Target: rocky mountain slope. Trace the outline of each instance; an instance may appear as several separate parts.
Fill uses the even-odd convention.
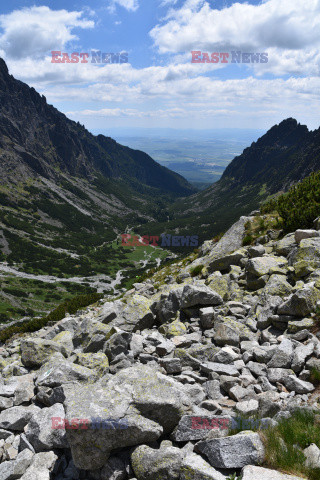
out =
[[[198,232],[202,241],[225,231],[239,216],[244,215],[257,208],[269,196],[279,192],[284,191],[313,172],[319,171],[320,165],[320,129],[310,132],[307,127],[298,123],[295,119],[289,118],[274,126],[264,135],[245,150],[229,164],[220,180],[207,189],[185,199],[178,200],[172,205],[171,210],[173,220],[167,225],[167,229],[179,229],[182,235],[184,230]],[[159,230],[160,226],[154,227]]]
[[[319,311],[320,301],[320,220],[316,221],[314,230],[299,230],[281,238],[279,231],[271,230],[253,246],[242,247],[246,226],[255,216],[241,218],[218,243],[206,242],[198,254],[160,270],[151,278],[112,300],[104,301],[32,334],[13,339],[1,347],[0,420],[0,479],[7,480],[13,478],[24,480],[77,480],[222,480],[242,472],[242,480],[298,480],[306,475],[311,479],[319,478],[319,435],[312,441],[310,430],[316,429],[320,411],[320,392],[313,379],[320,370]],[[308,435],[294,437],[295,446],[287,447],[287,437],[281,438],[281,425],[295,418],[296,411],[314,411]],[[277,472],[266,441],[270,433],[279,441],[280,458],[297,453],[300,462],[294,476]]]
[[[115,273],[126,268],[129,263],[139,274],[139,261],[156,264],[155,259],[166,255],[151,255],[151,251],[135,255],[136,264],[126,255],[126,251],[112,244],[117,235],[136,225],[167,219],[167,206],[178,196],[189,195],[195,191],[183,177],[158,164],[145,153],[121,145],[112,139],[102,135],[94,136],[78,123],[72,121],[52,106],[32,88],[10,76],[4,60],[0,60],[0,261],[6,260],[19,271],[40,277],[28,277],[43,284],[45,274],[57,277],[56,281],[66,276],[77,277],[79,283],[86,281],[81,278],[102,274],[108,288]],[[7,269],[11,292],[2,299],[6,308],[15,307],[12,314],[24,313],[26,306],[12,291],[21,289],[18,281],[11,285],[12,275],[24,276]],[[38,295],[34,305],[27,305],[37,312],[44,310],[43,293]],[[23,290],[33,294],[32,288],[24,282]]]

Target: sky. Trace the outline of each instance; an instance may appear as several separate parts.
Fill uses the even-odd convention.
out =
[[[293,117],[311,129],[319,128],[320,56],[320,0],[257,0],[236,2],[229,0],[108,0],[72,1],[2,0],[0,7],[0,55],[7,63],[11,74],[33,87],[70,118],[83,124],[90,130],[114,128],[162,128],[185,129],[247,128],[266,129],[288,117]],[[266,63],[230,63],[232,50],[243,53],[267,53]],[[88,53],[88,63],[52,63],[52,51],[67,53],[70,60],[72,53]],[[92,51],[104,54],[123,53],[124,63],[92,63]],[[229,53],[228,63],[192,63],[192,51],[203,52],[197,58],[211,61],[211,53]]]

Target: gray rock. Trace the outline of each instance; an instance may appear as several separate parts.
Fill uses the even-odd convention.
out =
[[[13,406],[14,405],[13,398],[11,397],[0,397],[0,411],[7,409]]]
[[[275,391],[268,391],[258,395],[259,407],[259,416],[262,418],[272,418],[277,415],[281,408],[279,401],[280,399],[279,394]]]
[[[107,356],[110,362],[114,360],[119,354],[123,353],[126,355],[128,354],[130,347],[130,343],[132,339],[132,334],[124,331],[119,331],[121,332],[114,333],[110,338],[105,344],[103,351]]]
[[[102,307],[100,311],[99,312],[99,316],[98,318],[101,323],[103,323],[107,324],[113,320],[119,315],[120,311],[120,305],[119,305],[115,302],[106,302]]]
[[[239,359],[239,354],[236,353],[232,348],[228,347],[222,347],[220,351],[215,354],[213,359],[215,363],[230,364]]]
[[[304,317],[308,315],[315,310],[317,303],[320,299],[320,290],[313,285],[315,284],[306,284],[303,288],[298,290],[290,296],[288,300],[278,307],[278,314],[283,315],[292,315],[300,317]]]
[[[292,359],[292,355],[289,355],[285,352],[278,349],[277,349],[272,358],[267,364],[268,368],[290,368],[291,366]]]
[[[219,363],[212,362],[208,362],[206,363],[201,365],[200,367],[203,372],[208,373],[216,373],[219,375],[235,376],[236,377],[240,375],[238,369],[233,365],[227,365]]]
[[[181,303],[181,299],[183,288],[178,286],[172,289],[169,293],[165,294],[161,294],[160,299],[157,303],[150,308],[154,311],[158,318],[161,323],[165,323],[168,322],[176,317],[177,313],[180,308]]]
[[[6,410],[2,411],[0,414],[0,428],[7,429],[15,431],[23,431],[24,428],[30,420],[34,414],[36,414],[40,409],[36,405],[26,406],[15,406]]]
[[[65,428],[55,428],[58,424],[62,424],[61,420],[64,420],[65,414],[64,409],[62,404],[57,403],[51,407],[42,409],[32,417],[27,426],[25,432],[27,440],[32,444],[36,452],[51,450],[55,448],[67,448],[68,444],[66,438]],[[53,422],[56,418],[57,423]]]
[[[204,388],[206,392],[208,398],[214,400],[218,400],[224,396],[221,393],[219,380],[211,380],[209,381],[204,383]]]
[[[79,382],[94,382],[98,377],[97,372],[88,368],[72,363],[68,360],[60,361],[53,360],[43,365],[37,373],[36,384],[37,386],[56,387],[66,383],[78,381]]]
[[[21,342],[21,360],[23,364],[27,367],[39,367],[45,363],[52,355],[58,352],[67,357],[67,352],[64,346],[56,342],[39,338],[27,338]]]
[[[27,374],[28,375],[23,375],[16,377],[12,377],[7,380],[8,384],[12,384],[15,385],[14,396],[14,405],[20,405],[23,403],[29,402],[34,396],[34,380],[33,375]]]
[[[12,434],[13,433],[3,429],[0,429],[0,440],[5,440],[11,436]]]
[[[265,247],[264,247],[261,245],[257,245],[255,246],[250,246],[248,249],[248,254],[250,258],[262,257],[265,253],[266,252]]]
[[[293,375],[293,370],[281,368],[270,368],[267,370],[267,374],[268,380],[272,383],[284,383],[285,379],[290,375]]]
[[[266,375],[267,371],[267,367],[263,364],[260,364],[256,362],[251,361],[249,362],[248,362],[246,366],[255,377],[260,377]]]
[[[242,415],[246,415],[250,416],[255,414],[258,412],[259,408],[259,403],[257,400],[251,399],[252,400],[247,400],[239,402],[236,405],[236,410]]]
[[[224,416],[209,414],[204,415],[183,415],[179,423],[171,435],[172,440],[179,442],[195,441],[205,439],[213,431],[228,432],[228,429],[231,422],[231,416]]]
[[[242,472],[242,480],[258,480],[256,479],[263,480],[304,480],[300,477],[294,476],[281,473],[277,471],[260,467],[248,465],[243,468]]]
[[[166,372],[170,374],[181,373],[182,370],[181,361],[179,358],[163,358],[160,363],[162,367],[166,370]]]
[[[258,433],[248,431],[229,437],[201,441],[196,444],[197,451],[203,454],[208,458],[209,462],[214,468],[231,469],[241,468],[248,464],[255,465],[262,462],[264,459],[264,447],[262,442]]]
[[[302,370],[305,363],[311,356],[313,352],[314,348],[314,344],[311,342],[308,344],[299,346],[295,349],[292,362],[292,367],[293,371],[297,373],[298,372]]]
[[[294,233],[292,233],[287,235],[282,239],[280,240],[275,243],[274,249],[277,254],[285,256],[285,257],[288,256],[291,251],[297,246]]]
[[[211,307],[200,308],[200,321],[201,325],[204,330],[213,328],[214,322],[214,309],[215,308]]]
[[[30,450],[24,450],[18,454],[14,461],[6,461],[0,464],[0,476],[1,480],[12,480],[20,478],[25,472],[31,463],[34,455]]]
[[[230,389],[237,385],[239,385],[241,382],[240,378],[235,377],[231,376],[222,375],[220,378],[220,384],[222,389],[227,393],[229,393]]]
[[[212,467],[200,456],[193,453],[190,453],[183,459],[181,467],[180,480],[224,480],[226,477]]]
[[[180,471],[182,459],[182,453],[180,449],[173,447],[161,448],[158,450],[153,449],[143,444],[135,449],[131,456],[131,461],[133,470],[138,480],[179,480],[180,476]]]
[[[277,273],[281,269],[287,265],[287,260],[283,257],[274,257],[270,255],[267,256],[250,259],[246,266],[246,271],[256,276],[257,277],[261,277],[268,274],[273,273]]]
[[[239,385],[236,385],[229,390],[229,397],[238,402],[245,400],[247,400],[255,396],[254,390],[252,386],[245,388]]]
[[[320,236],[320,232],[316,230],[311,230],[311,229],[309,230],[296,230],[295,233],[295,240],[297,244],[300,244],[301,240],[309,238],[319,237]]]
[[[230,254],[236,250],[240,249],[242,246],[242,241],[244,236],[245,230],[245,225],[251,217],[242,216],[237,222],[230,227],[230,228],[213,248],[211,253],[209,257],[210,261],[221,258],[226,255]]]
[[[303,454],[304,454],[306,458],[305,465],[310,468],[316,468],[320,469],[320,449],[313,442],[308,448],[304,449]]]
[[[54,467],[56,461],[58,457],[52,452],[43,452],[36,454],[33,458],[32,463],[22,476],[20,480],[50,480],[52,471]]]
[[[181,302],[180,307],[183,308],[188,308],[197,305],[219,305],[223,303],[221,296],[206,286],[186,285],[183,289],[181,298]]]
[[[178,423],[183,412],[183,402],[185,397],[178,383],[163,375],[156,369],[141,365],[136,365],[115,374],[104,386],[103,381],[92,385],[84,386],[68,385],[64,387],[65,397],[66,418],[70,420],[76,418],[85,418],[89,420],[88,429],[81,430],[81,438],[78,430],[67,429],[67,436],[75,464],[78,468],[94,470],[103,466],[112,450],[154,441],[164,433],[170,433]],[[97,424],[106,426],[106,420],[114,419],[114,429],[108,428],[94,428]],[[102,422],[95,420],[98,416]]]
[[[232,266],[239,266],[246,256],[245,254],[245,250],[241,248],[232,253],[224,255],[217,258],[213,258],[213,256],[209,256],[209,263],[207,267],[209,273],[217,271],[226,271]]]
[[[303,394],[312,392],[315,388],[314,385],[308,382],[301,380],[293,375],[289,375],[284,379],[284,383],[287,389],[291,391],[294,391],[299,394]]]

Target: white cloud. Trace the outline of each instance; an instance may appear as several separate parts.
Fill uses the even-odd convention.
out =
[[[164,23],[153,28],[150,34],[161,53],[175,53],[197,49],[205,51],[214,51],[223,48],[244,50],[262,48],[300,49],[312,46],[320,42],[320,2],[316,0],[280,0],[268,0],[261,4],[257,5],[235,3],[230,7],[219,10],[210,7],[209,2],[198,0],[187,0],[181,9],[171,9]]]
[[[159,52],[163,54],[181,54],[195,50],[199,50],[203,52],[228,52],[235,50],[246,52],[269,52],[269,64],[248,67],[257,75],[268,73],[276,75],[319,75],[320,65],[320,0],[280,0],[266,0],[258,5],[235,3],[231,6],[219,10],[212,7],[204,0],[187,0],[181,8],[171,9],[161,23],[152,29],[150,34]]]
[[[59,50],[64,47],[66,43],[79,39],[76,35],[71,32],[75,28],[79,28],[86,29],[94,27],[94,21],[82,17],[84,13],[80,11],[52,10],[48,7],[44,6],[37,7],[33,7],[17,10],[5,15],[0,15],[0,26],[4,32],[0,36],[0,49],[5,53],[5,57],[17,59],[24,58],[30,56],[41,56],[50,50]]]
[[[135,11],[139,8],[139,4],[138,0],[110,0],[109,8],[108,6],[109,11],[114,12],[116,8],[116,5],[120,6],[124,8],[129,11]]]

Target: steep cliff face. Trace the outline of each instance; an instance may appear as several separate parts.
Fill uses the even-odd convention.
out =
[[[92,180],[100,174],[109,179],[118,179],[134,188],[137,182],[142,185],[151,193],[153,189],[157,189],[159,194],[170,194],[174,196],[187,195],[195,191],[183,177],[159,165],[146,154],[120,145],[110,138],[100,135],[96,137],[91,134],[81,125],[70,120],[63,114],[47,103],[45,97],[38,94],[34,89],[15,79],[10,75],[4,61],[0,59],[0,127],[1,169],[2,179],[10,178],[10,168],[14,168],[19,173],[13,177],[23,180],[28,172],[29,176],[40,175],[53,180],[58,180],[59,172]]]

